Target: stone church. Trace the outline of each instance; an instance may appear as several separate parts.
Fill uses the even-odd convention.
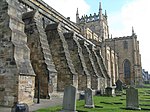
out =
[[[79,12],[77,9],[76,18],[76,23],[73,22],[66,18],[50,6],[41,0],[1,0],[0,3],[0,97],[0,106],[12,106],[15,102],[31,104],[33,103],[33,98],[37,97],[38,92],[40,92],[40,98],[48,98],[52,95],[58,94],[62,92],[66,86],[71,84],[77,88],[79,93],[87,88],[90,88],[94,91],[100,90],[102,94],[105,94],[105,88],[115,86],[116,81],[119,79],[125,84],[130,85],[130,84],[139,85],[142,79],[141,76],[141,57],[139,49],[139,42],[133,28],[131,36],[112,38],[109,34],[109,26],[107,20],[107,13],[103,14],[101,4],[99,6],[99,10],[98,14],[94,13],[93,15],[79,17]]]

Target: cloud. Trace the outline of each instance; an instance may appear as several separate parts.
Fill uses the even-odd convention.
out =
[[[150,53],[148,50],[150,47],[150,43],[149,45],[150,39],[149,34],[150,20],[150,16],[149,12],[150,10],[149,3],[150,5],[150,0],[131,0],[127,2],[126,2],[121,9],[116,12],[111,12],[111,14],[108,14],[108,20],[110,31],[110,33],[114,36],[112,37],[126,36],[131,35],[132,31],[132,27],[133,25],[136,34],[137,34],[139,42],[140,42],[140,51],[142,55],[142,65],[145,69],[150,71],[150,65],[149,67],[150,57]],[[90,5],[88,5],[85,1],[87,0],[42,0],[44,1],[60,13],[64,16],[66,17],[70,17],[71,19],[71,20],[75,22],[76,10],[78,7],[80,16],[88,13],[90,9]]]
[[[90,11],[90,6],[84,1],[86,0],[43,0],[44,2],[48,4],[53,8],[63,15],[63,16],[68,17],[70,17],[71,21],[75,22],[76,20],[76,11],[78,7],[80,16],[84,14],[88,13],[89,9]]]
[[[142,55],[142,65],[145,69],[150,71],[150,65],[149,67],[150,57],[150,53],[148,49],[150,48],[150,43],[149,45],[150,39],[149,33],[150,31],[150,16],[149,12],[150,10],[149,3],[150,5],[150,0],[131,0],[133,1],[129,2],[123,6],[121,10],[110,15],[109,19],[109,23],[111,30],[110,28],[110,33],[117,37],[120,36],[124,36],[131,35],[131,28],[133,25],[136,34],[137,34],[139,42],[140,42],[140,51]]]

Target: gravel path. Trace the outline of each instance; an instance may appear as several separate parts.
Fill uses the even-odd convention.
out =
[[[37,103],[33,104],[34,105],[29,106],[29,112],[32,112],[42,108],[52,107],[53,106],[62,105],[62,103],[63,99],[58,97],[53,97],[55,98],[47,99],[40,99],[40,103],[38,105]],[[0,107],[0,112],[11,112],[11,108],[5,107]],[[36,98],[35,101],[36,102]]]

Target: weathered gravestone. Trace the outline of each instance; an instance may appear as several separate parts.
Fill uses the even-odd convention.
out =
[[[140,110],[139,105],[138,94],[138,90],[131,86],[131,87],[126,90],[126,107],[127,109]]]
[[[111,86],[113,87],[108,87],[105,89],[106,95],[107,96],[115,96],[115,90],[116,86]]]
[[[118,91],[122,91],[123,89],[123,85],[122,81],[118,79],[116,82],[116,90]]]
[[[29,108],[27,104],[23,103],[17,103],[12,107],[11,112],[29,112]]]
[[[94,108],[94,104],[92,92],[92,89],[88,88],[85,90],[85,107],[88,108]]]
[[[63,110],[60,112],[77,112],[76,109],[76,88],[74,86],[70,85],[66,87],[65,87],[63,99]]]
[[[79,100],[84,100],[85,98],[85,91],[81,91],[79,94]]]

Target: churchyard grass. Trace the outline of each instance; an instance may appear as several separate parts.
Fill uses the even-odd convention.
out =
[[[150,112],[150,85],[145,88],[138,88],[138,92],[140,108],[143,110],[127,110],[125,109],[126,105],[126,91],[124,90],[122,95],[119,95],[115,97],[98,96],[94,96],[94,100],[95,108],[84,108],[85,101],[83,100],[77,100],[76,110],[79,112],[132,112],[136,111],[137,112],[137,111],[144,112]],[[55,106],[57,107],[53,107],[42,109],[41,109],[35,112],[58,112],[63,108],[60,106]]]

